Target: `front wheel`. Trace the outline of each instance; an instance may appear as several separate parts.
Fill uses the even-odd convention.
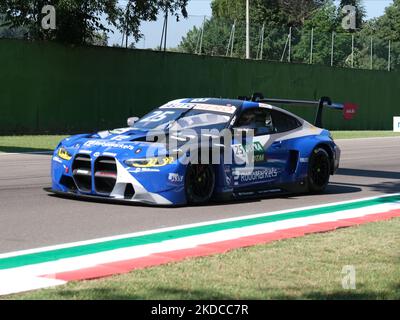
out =
[[[313,150],[313,151],[311,156],[309,160],[308,183],[309,191],[313,193],[318,193],[324,191],[329,182],[330,174],[330,161],[328,153],[322,148],[317,148]]]
[[[189,164],[187,170],[185,180],[185,184],[187,203],[197,205],[207,203],[210,199],[213,193],[215,185],[215,174],[212,165],[204,164]]]

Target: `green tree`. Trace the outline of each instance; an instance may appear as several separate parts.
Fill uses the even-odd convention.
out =
[[[310,62],[311,30],[313,29],[314,40],[313,41],[313,63],[326,64],[330,64],[331,54],[331,46],[332,32],[336,31],[337,22],[336,7],[332,1],[329,1],[321,8],[313,13],[305,22],[301,32],[300,39],[293,50],[294,60],[301,62]]]
[[[358,6],[359,9],[357,19],[363,22],[360,26],[364,26],[365,11],[362,8],[361,2],[351,0],[343,1],[337,8],[332,0],[328,0],[322,7],[317,10],[305,21],[300,40],[293,50],[294,54],[294,60],[302,62],[310,62],[311,29],[314,29],[313,52],[313,63],[330,65],[332,57],[332,36],[334,37],[333,58],[333,65],[337,66],[348,67],[352,66],[357,67],[364,67],[367,61],[365,55],[368,51],[369,45],[366,41],[365,37],[361,37],[360,28],[354,36],[355,40],[354,45],[354,56],[352,56],[352,33],[342,28],[342,24],[343,14],[340,6],[350,4]]]
[[[273,60],[280,60],[284,48],[290,26],[301,26],[307,17],[315,10],[327,1],[325,0],[301,0],[301,9],[299,12],[299,0],[251,0],[250,11],[250,29],[251,57],[256,58],[259,44],[261,28],[264,23],[264,45],[263,56]],[[245,53],[245,6],[246,2],[242,0],[214,0],[211,5],[212,7],[212,18],[205,22],[202,53],[211,54],[226,55],[230,32],[233,24],[236,24],[234,51],[234,57],[244,57]],[[184,52],[194,53],[201,32],[201,28],[193,27],[182,40],[179,46],[180,50]]]
[[[91,43],[98,33],[110,32],[112,26],[116,28],[128,36],[132,36],[135,41],[139,40],[141,36],[139,28],[141,21],[153,21],[157,19],[157,14],[161,11],[167,10],[178,17],[180,11],[185,17],[187,16],[186,7],[188,0],[155,0],[151,1],[143,0],[128,0],[125,8],[119,8],[117,0],[2,0],[0,3],[0,14],[4,15],[6,21],[9,22],[9,28],[13,28],[24,27],[28,29],[30,38],[34,40],[53,40],[70,43],[80,44]],[[44,30],[41,26],[41,19],[44,17],[41,11],[44,5],[53,5],[56,10],[56,30]]]
[[[1,15],[0,16],[0,38],[20,39],[24,39],[27,38],[28,31],[26,28],[22,27],[14,28],[10,28],[10,23],[6,22],[5,18]]]

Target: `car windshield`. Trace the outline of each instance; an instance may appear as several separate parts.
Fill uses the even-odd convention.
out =
[[[211,128],[219,130],[225,128],[231,117],[229,114],[209,111],[210,110],[180,109],[158,109],[146,115],[133,125],[135,129],[152,130],[159,130],[170,129],[180,131],[178,130],[203,128]]]

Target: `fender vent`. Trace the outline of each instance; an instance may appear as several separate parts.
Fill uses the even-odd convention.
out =
[[[289,174],[294,174],[296,171],[299,158],[299,152],[295,150],[290,150],[289,154],[288,171]]]

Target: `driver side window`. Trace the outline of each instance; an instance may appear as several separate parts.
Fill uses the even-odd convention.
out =
[[[236,122],[235,128],[248,129],[254,129],[254,136],[264,135],[271,134],[275,133],[272,120],[271,113],[269,109],[259,108],[254,108],[243,111]]]

